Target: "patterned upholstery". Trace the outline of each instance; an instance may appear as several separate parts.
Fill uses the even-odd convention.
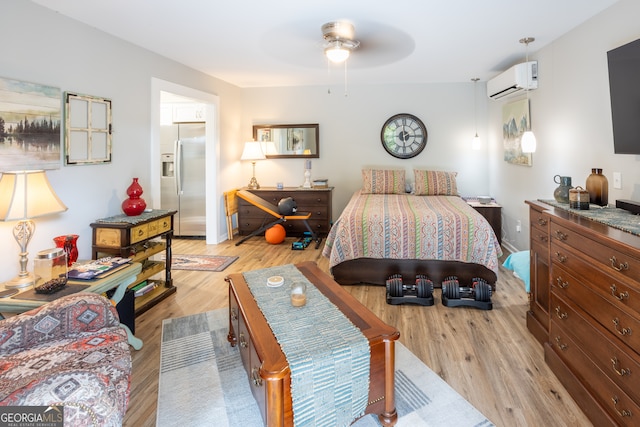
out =
[[[128,405],[131,369],[131,357],[126,333],[120,324],[117,312],[109,300],[99,295],[90,293],[76,293],[56,300],[41,307],[13,317],[0,321],[0,405],[9,406],[23,405],[28,406],[64,405],[65,425],[82,426],[121,426]]]

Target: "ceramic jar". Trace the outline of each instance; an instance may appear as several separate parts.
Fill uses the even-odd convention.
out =
[[[592,173],[587,177],[586,184],[586,189],[589,193],[590,203],[592,203],[601,206],[608,206],[608,180],[602,173],[602,168],[591,168]]]
[[[570,190],[569,191],[569,207],[573,209],[585,210],[589,210],[590,198],[589,194],[586,190],[579,186]]]
[[[554,197],[557,202],[562,203],[569,203],[569,191],[572,187],[572,180],[570,176],[566,176],[554,175],[554,182],[560,185],[555,189],[554,193]]]

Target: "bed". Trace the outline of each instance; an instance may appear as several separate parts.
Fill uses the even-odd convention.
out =
[[[416,179],[413,194],[405,193],[404,171],[363,171],[363,188],[355,192],[326,238],[323,255],[329,259],[331,273],[336,281],[343,285],[357,284],[361,283],[383,285],[391,274],[401,273],[404,279],[415,278],[416,274],[426,274],[438,288],[445,277],[453,275],[458,277],[462,286],[467,286],[475,276],[485,279],[494,289],[502,251],[494,232],[487,220],[456,194],[455,173],[434,171],[416,171]]]

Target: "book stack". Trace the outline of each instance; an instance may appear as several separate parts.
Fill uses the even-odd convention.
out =
[[[131,288],[134,292],[134,296],[137,298],[142,296],[154,290],[158,285],[156,282],[150,281],[146,281],[146,280],[136,285]]]
[[[68,271],[68,275],[69,279],[84,280],[101,279],[130,265],[131,258],[115,257],[106,257],[85,262],[74,263],[72,269]]]
[[[314,179],[312,185],[315,188],[328,188],[328,179]]]

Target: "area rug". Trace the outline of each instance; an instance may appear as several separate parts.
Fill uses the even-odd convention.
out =
[[[219,427],[258,427],[263,425],[260,412],[251,393],[247,375],[242,365],[238,348],[230,346],[227,340],[228,326],[228,309],[220,309],[212,311],[163,321],[160,370],[156,425],[160,427],[187,426],[194,427],[215,425]],[[396,406],[399,416],[397,426],[416,427],[422,426],[443,427],[481,427],[494,426],[489,420],[425,365],[403,345],[396,342]],[[362,427],[381,426],[375,415],[367,415],[356,422],[353,426]]]
[[[219,272],[224,270],[238,258],[237,256],[224,256],[202,255],[194,255],[172,254],[172,269],[179,270],[189,270],[210,271]]]

